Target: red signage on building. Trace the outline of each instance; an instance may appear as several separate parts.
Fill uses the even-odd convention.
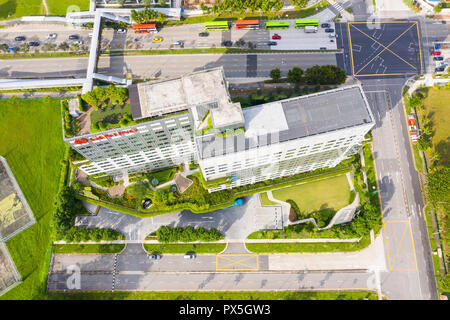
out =
[[[109,137],[112,138],[110,137],[120,136],[132,133],[136,133],[138,130],[135,128],[130,128],[132,129],[121,131],[115,132],[113,133],[96,136],[91,137],[87,138],[91,141],[97,141],[105,139]],[[85,138],[79,138],[74,141],[74,143],[79,145],[83,144],[88,143],[88,140]]]

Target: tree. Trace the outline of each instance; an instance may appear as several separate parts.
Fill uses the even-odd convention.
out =
[[[125,0],[117,0],[117,2],[122,8],[124,6]]]
[[[62,42],[58,47],[59,50],[67,51],[69,49],[69,45],[65,42]]]
[[[0,51],[4,52],[8,52],[8,50],[9,46],[5,43],[1,44],[0,45]]]
[[[278,68],[274,69],[270,71],[270,76],[274,81],[278,81],[281,77],[281,70]]]
[[[427,178],[426,189],[426,195],[428,200],[435,205],[441,202],[444,203],[450,203],[450,167],[441,168],[434,170],[428,174]]]
[[[422,138],[421,138],[417,140],[417,146],[419,150],[424,152],[428,150],[429,147],[430,149],[430,143],[426,140]]]
[[[20,51],[25,52],[25,53],[29,52],[30,49],[30,45],[28,43],[24,43],[20,45],[19,50]]]
[[[300,83],[302,80],[303,71],[302,69],[298,67],[295,67],[288,71],[288,75],[287,75],[289,82],[296,84]]]
[[[308,3],[308,0],[292,0],[290,1],[293,6],[298,10],[299,9],[305,8]]]
[[[437,13],[441,12],[442,10],[441,4],[434,6],[433,11]]]

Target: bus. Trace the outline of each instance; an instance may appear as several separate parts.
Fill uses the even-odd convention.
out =
[[[236,23],[236,29],[257,30],[258,28],[259,30],[259,20],[237,20]]]
[[[274,21],[270,22],[266,22],[265,27],[266,30],[273,29],[288,29],[289,27],[289,21]]]
[[[151,32],[156,33],[157,31],[156,24],[134,24],[132,27],[136,34],[137,33],[149,33]]]
[[[229,31],[229,26],[228,21],[212,21],[210,22],[205,22],[205,30],[208,31]]]
[[[317,19],[296,19],[295,22],[295,28],[303,28],[306,26],[311,26],[318,27],[319,25],[319,20]]]

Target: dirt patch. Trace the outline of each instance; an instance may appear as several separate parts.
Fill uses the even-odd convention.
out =
[[[108,195],[112,198],[118,198],[122,197],[126,188],[123,184],[119,184],[121,185],[114,186],[108,189],[107,191]]]
[[[186,178],[179,173],[176,173],[174,177],[174,180],[180,193],[182,193],[192,185],[193,181],[190,179]]]

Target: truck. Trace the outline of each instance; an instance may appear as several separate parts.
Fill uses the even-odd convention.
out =
[[[318,28],[314,26],[305,26],[304,29],[305,33],[313,33],[318,32]]]

